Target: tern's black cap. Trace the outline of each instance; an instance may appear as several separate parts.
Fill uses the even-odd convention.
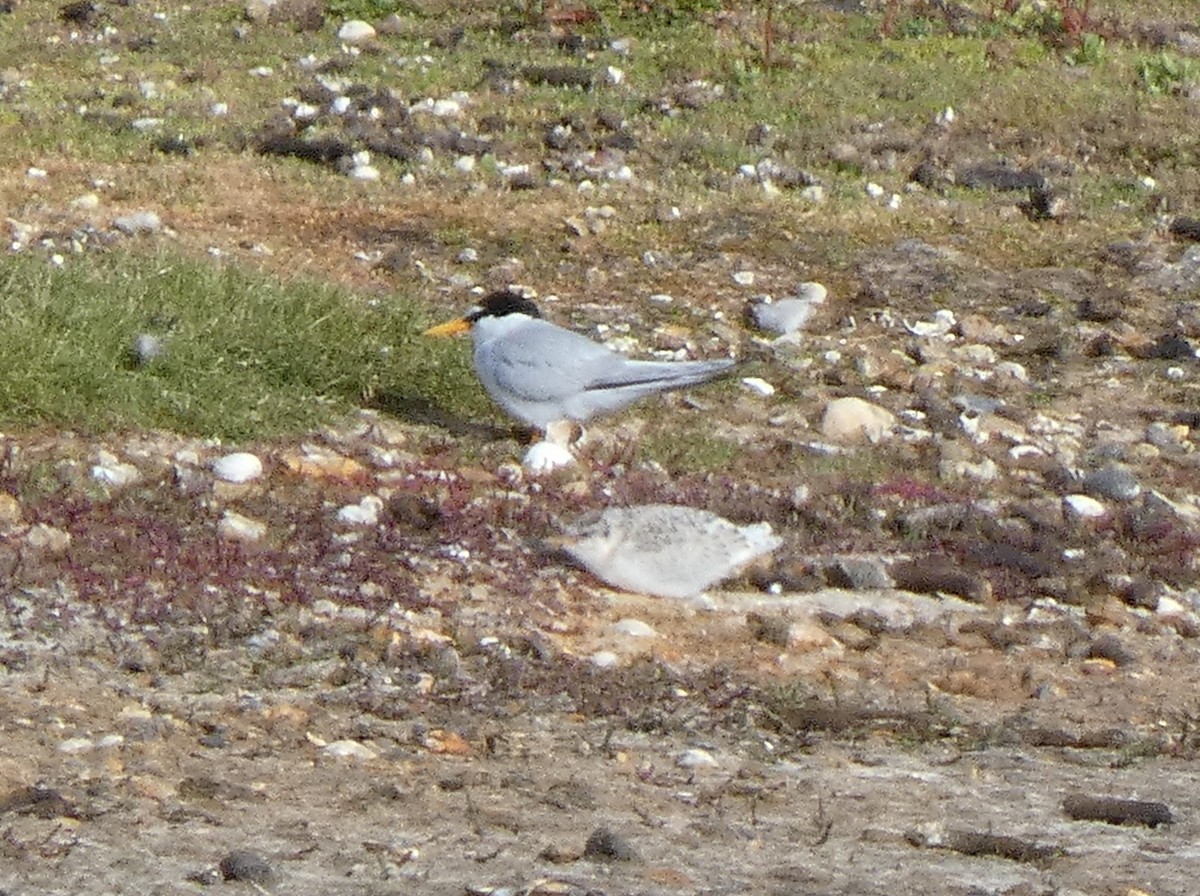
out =
[[[467,315],[467,320],[473,322],[485,317],[501,317],[512,314],[522,314],[536,318],[541,317],[539,310],[533,301],[511,290],[499,290],[488,294],[480,304],[478,309]]]

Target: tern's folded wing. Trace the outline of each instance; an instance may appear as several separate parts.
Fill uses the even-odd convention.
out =
[[[476,353],[476,363],[482,374],[489,376],[505,391],[526,401],[556,401],[576,395],[588,388],[590,382],[605,371],[619,368],[627,360],[605,347],[583,336],[542,321],[530,321],[501,338],[481,345]]]

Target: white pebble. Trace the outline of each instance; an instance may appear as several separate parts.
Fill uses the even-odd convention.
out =
[[[875,199],[880,198],[885,192],[883,187],[873,182],[868,182],[865,187],[865,190],[868,196]]]
[[[376,36],[376,29],[367,22],[360,20],[347,20],[339,29],[337,36],[339,40],[351,44],[355,44],[370,40]]]
[[[229,510],[225,510],[217,526],[218,535],[224,540],[251,543],[261,540],[266,535],[266,524]]]
[[[618,664],[619,660],[618,656],[613,651],[598,651],[591,656],[590,660],[593,665],[599,668],[610,668],[614,667]]]
[[[732,278],[735,283],[739,285],[748,287],[753,285],[755,281],[755,275],[753,271],[740,271],[733,274]]]
[[[706,750],[695,748],[685,751],[676,758],[676,766],[684,768],[714,768],[718,766],[716,759]]]
[[[775,387],[771,384],[763,379],[758,377],[744,377],[741,381],[749,390],[765,397],[773,395],[776,391]]]
[[[76,754],[91,751],[95,746],[93,742],[89,739],[81,737],[67,739],[61,742],[57,748],[58,752],[66,754]]]
[[[248,74],[254,77],[263,77],[261,78],[271,77],[274,73],[273,68],[269,66],[259,66],[249,70]]]
[[[236,452],[224,456],[213,462],[212,469],[217,478],[232,483],[243,483],[251,481],[261,476],[263,472],[263,466],[261,460],[253,454],[246,452]]]
[[[611,628],[614,633],[630,637],[643,638],[651,638],[658,637],[658,633],[653,627],[641,620],[630,618],[624,618],[615,623]]]
[[[47,177],[47,171],[43,169],[35,167],[31,167],[27,169],[26,175],[31,179],[43,179]]]
[[[436,100],[430,108],[431,113],[438,117],[454,117],[462,114],[462,106],[458,101],[450,99]]]
[[[128,463],[122,463],[110,457],[91,467],[91,477],[102,484],[118,488],[132,484],[139,479],[140,474],[136,466]]]
[[[828,293],[827,288],[821,283],[813,281],[799,283],[795,291],[795,297],[809,302],[813,304],[822,304],[826,300]]]
[[[1064,509],[1069,513],[1077,517],[1091,519],[1101,517],[1107,512],[1104,504],[1088,495],[1078,494],[1070,494],[1063,498]]]
[[[623,70],[614,66],[608,66],[606,70],[606,80],[608,84],[615,86],[619,85],[625,80],[625,74]]]
[[[458,158],[455,163],[455,169],[462,173],[469,173],[473,172],[476,166],[476,161],[475,157],[468,155],[463,155]]]
[[[378,753],[369,747],[357,741],[349,740],[340,740],[327,744],[323,750],[326,755],[338,759],[351,759],[359,761],[369,761],[377,758]]]
[[[229,110],[228,104],[224,102],[214,102],[209,109],[209,113],[214,117],[221,117],[227,115]]]
[[[366,526],[374,526],[378,523],[380,514],[384,505],[382,500],[374,495],[367,495],[356,504],[346,505],[339,509],[336,516],[338,522],[349,525]]]

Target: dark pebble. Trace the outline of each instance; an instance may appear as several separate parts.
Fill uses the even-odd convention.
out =
[[[1121,667],[1131,665],[1136,659],[1135,655],[1125,647],[1115,635],[1104,635],[1091,643],[1088,648],[1087,655],[1090,658],[1106,659]]]
[[[1040,189],[1044,188],[1045,180],[1042,174],[1033,170],[1015,168],[1003,163],[988,162],[964,168],[956,173],[956,180],[959,185],[973,189],[990,189],[1005,191]]]
[[[262,883],[269,879],[272,873],[271,867],[267,861],[256,853],[246,850],[236,850],[223,857],[218,865],[224,880],[238,880]]]
[[[1170,233],[1175,236],[1184,239],[1196,241],[1200,241],[1200,219],[1191,217],[1179,216],[1173,220],[1169,228]]]
[[[1147,351],[1145,357],[1149,359],[1166,360],[1196,360],[1195,349],[1188,339],[1177,333],[1168,333],[1159,337]]]
[[[882,563],[871,559],[853,558],[838,558],[824,571],[828,582],[831,586],[855,590],[879,590],[893,587],[892,580]]]
[[[1129,824],[1138,824],[1153,827],[1163,824],[1173,824],[1174,819],[1168,806],[1164,803],[1106,797],[1097,797],[1079,793],[1068,795],[1063,802],[1063,810],[1072,820],[1088,820],[1120,825]]]
[[[589,836],[584,849],[584,857],[595,860],[606,861],[633,861],[637,859],[637,854],[624,838],[607,828],[598,828]]]
[[[788,617],[780,615],[769,615],[752,612],[747,614],[746,621],[752,635],[755,639],[782,648],[788,647],[790,643],[791,621]]]
[[[893,565],[891,572],[896,588],[922,594],[949,593],[977,603],[987,602],[991,595],[991,587],[988,581],[982,577],[953,568],[948,560],[936,558],[926,558]]]

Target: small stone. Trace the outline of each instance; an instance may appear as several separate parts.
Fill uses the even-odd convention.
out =
[[[676,758],[676,766],[683,768],[716,768],[719,764],[715,758],[707,750],[696,748],[685,751]]]
[[[857,397],[847,397],[832,401],[826,406],[821,423],[822,436],[831,441],[847,444],[864,443],[875,444],[890,436],[897,422],[893,413]]]
[[[870,182],[865,185],[865,191],[870,198],[877,199],[883,196],[885,191],[883,187],[873,182]]]
[[[892,579],[884,565],[875,559],[846,557],[835,560],[828,568],[826,572],[830,585],[853,590],[879,590],[894,587]]]
[[[108,452],[101,451],[97,462],[91,469],[92,478],[97,482],[117,488],[121,488],[137,481],[141,475],[138,468],[132,464],[120,462],[117,458]]]
[[[774,386],[765,380],[757,377],[744,377],[741,381],[744,386],[751,391],[756,393],[764,397],[768,397],[775,394],[776,390]]]
[[[130,347],[130,357],[136,366],[145,366],[162,357],[165,353],[165,341],[160,337],[150,333],[140,333],[135,336]]]
[[[113,222],[116,229],[130,236],[155,233],[162,229],[162,223],[158,214],[152,211],[140,211],[131,214],[118,217]]]
[[[619,660],[617,654],[611,651],[605,650],[594,653],[590,658],[590,662],[598,668],[613,668],[618,664]]]
[[[22,512],[20,503],[17,498],[6,492],[0,492],[0,527],[7,527],[19,524],[22,520]]]
[[[609,829],[601,827],[593,831],[586,842],[583,854],[585,858],[602,861],[633,861],[637,859],[637,854],[624,838]]]
[[[1142,493],[1141,485],[1131,471],[1122,466],[1110,465],[1087,474],[1084,478],[1082,484],[1085,493],[1096,497],[1119,501],[1130,501],[1135,499]]]
[[[375,526],[379,521],[380,514],[384,506],[383,500],[374,495],[366,495],[359,503],[343,506],[337,513],[336,517],[338,522],[348,525],[361,526]]]
[[[1069,494],[1062,499],[1065,516],[1079,519],[1094,519],[1104,516],[1107,512],[1106,506],[1096,499],[1084,494]]]
[[[658,633],[653,627],[641,620],[630,618],[624,618],[615,623],[612,627],[614,633],[630,637],[641,638],[653,638],[658,637]]]
[[[755,281],[755,275],[753,271],[737,271],[732,276],[733,281],[738,285],[747,287],[753,285]]]
[[[95,745],[93,741],[87,738],[81,737],[66,739],[60,743],[57,748],[58,752],[66,754],[76,754],[85,752],[89,752],[94,749]]]
[[[224,456],[213,462],[212,469],[215,476],[223,481],[240,484],[259,478],[263,472],[263,466],[261,461],[256,455],[246,452],[236,452]]]
[[[266,535],[266,524],[230,510],[226,510],[217,525],[218,534],[223,540],[251,543],[261,540]]]
[[[782,335],[786,335],[801,329],[812,318],[816,311],[816,303],[804,298],[787,298],[777,301],[759,301],[752,304],[749,310],[751,322],[760,329]]]
[[[342,24],[337,33],[338,39],[349,44],[359,44],[374,39],[376,35],[376,29],[367,22],[360,20],[348,20]]]
[[[71,542],[71,535],[65,531],[43,523],[38,523],[31,527],[25,537],[26,544],[32,549],[53,556],[59,556],[66,552]]]
[[[256,853],[246,850],[235,850],[224,857],[220,860],[219,869],[224,880],[248,881],[255,883],[264,883],[271,877],[272,869],[269,863],[262,857]]]
[[[377,758],[378,754],[375,750],[355,740],[340,740],[327,744],[322,751],[326,755],[338,759],[350,759],[360,761],[369,761]]]

